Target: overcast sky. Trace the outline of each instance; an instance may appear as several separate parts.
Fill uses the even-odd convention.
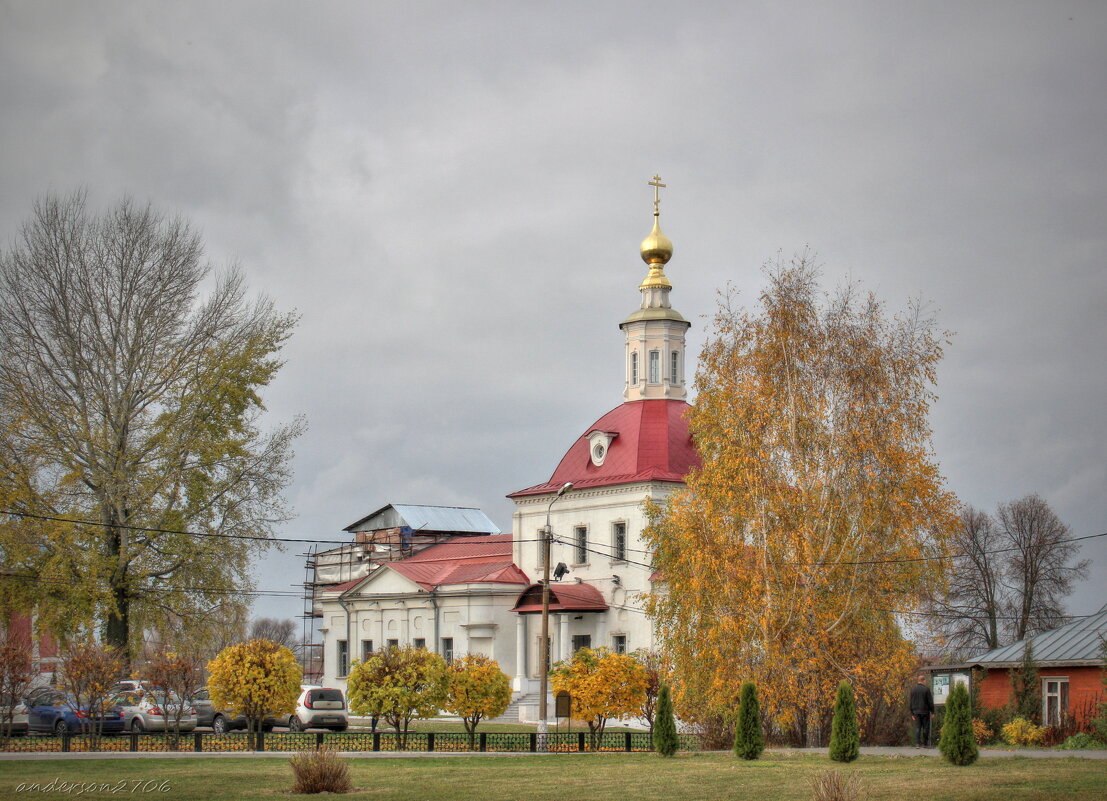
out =
[[[302,315],[282,372],[266,395],[272,422],[305,414],[311,427],[298,443],[289,501],[299,514],[282,534],[334,540],[344,526],[389,502],[479,506],[509,532],[512,491],[546,480],[566,449],[599,416],[622,401],[623,337],[616,325],[639,303],[639,244],[651,225],[650,175],[665,180],[661,221],[676,250],[668,269],[674,307],[693,323],[688,353],[698,353],[717,289],[731,281],[747,305],[763,286],[762,263],[811,247],[829,286],[853,279],[897,309],[919,296],[953,337],[940,370],[933,442],[949,487],[981,509],[1038,491],[1079,536],[1107,532],[1107,312],[1107,4],[1100,2],[889,3],[885,2],[554,3],[274,2],[0,2],[0,243],[8,244],[38,196],[87,186],[94,206],[111,206],[125,193],[194,222],[214,263],[241,263],[252,287]],[[1107,537],[1086,545],[1093,575],[1070,600],[1072,613],[1094,612],[1106,602]],[[258,587],[283,591],[303,579],[300,546],[258,564]],[[301,604],[271,597],[255,605],[258,614],[296,615]]]

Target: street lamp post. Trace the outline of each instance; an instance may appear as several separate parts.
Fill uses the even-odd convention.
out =
[[[539,750],[546,751],[548,727],[547,723],[548,707],[549,627],[550,569],[552,532],[550,522],[551,507],[574,485],[568,481],[557,492],[548,505],[542,540],[543,556],[543,568],[542,617],[540,647],[540,687],[538,732]]]

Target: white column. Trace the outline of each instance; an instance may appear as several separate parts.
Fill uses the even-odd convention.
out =
[[[521,614],[517,614],[516,639],[516,678],[519,685],[516,689],[522,690],[521,681],[526,678],[527,632],[527,615]]]
[[[559,646],[560,660],[566,660],[572,657],[570,635],[570,615],[566,614],[562,614],[558,616],[560,621],[559,636]]]
[[[407,647],[411,645],[410,632],[410,610],[407,606],[406,602],[401,600],[399,604],[402,610],[403,615],[401,624],[400,639],[400,647]]]

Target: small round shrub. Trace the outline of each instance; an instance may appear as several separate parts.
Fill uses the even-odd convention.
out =
[[[344,793],[352,789],[348,762],[338,757],[337,751],[331,748],[321,748],[299,752],[289,760],[296,781],[291,792],[299,794],[314,794],[323,792]]]
[[[1038,726],[1025,718],[1017,717],[1002,728],[1002,734],[1004,741],[1011,745],[1028,746],[1043,745],[1045,735],[1045,727]]]
[[[975,741],[978,745],[984,745],[992,741],[995,735],[994,731],[990,728],[986,722],[975,717],[972,721],[972,728]]]
[[[1064,741],[1060,747],[1065,750],[1102,749],[1107,748],[1107,744],[1100,741],[1087,732],[1079,732],[1070,736]]]

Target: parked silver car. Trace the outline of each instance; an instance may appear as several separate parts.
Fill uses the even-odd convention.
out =
[[[118,696],[116,702],[123,712],[125,730],[133,732],[154,731],[160,732],[172,730],[180,709],[180,732],[189,732],[197,727],[197,717],[194,709],[188,703],[183,704],[175,694],[136,691],[123,693]]]
[[[287,724],[290,731],[301,731],[307,728],[325,728],[344,732],[348,727],[348,715],[344,695],[341,689],[304,685],[298,699],[296,712],[288,717]]]

